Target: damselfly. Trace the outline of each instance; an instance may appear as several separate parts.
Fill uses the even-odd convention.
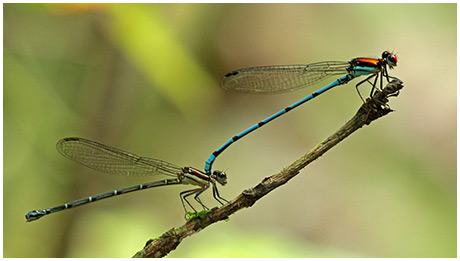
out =
[[[66,157],[82,165],[104,173],[129,176],[145,176],[149,175],[162,174],[174,177],[174,178],[157,181],[120,189],[75,201],[51,208],[39,210],[30,211],[25,215],[27,222],[36,220],[46,215],[114,196],[149,188],[179,184],[188,184],[198,186],[198,188],[184,191],[180,193],[181,201],[185,211],[187,211],[184,201],[196,212],[196,211],[186,198],[194,194],[194,198],[205,210],[209,209],[199,200],[199,195],[209,188],[212,184],[213,195],[216,200],[223,205],[222,201],[229,202],[220,196],[217,189],[217,183],[224,185],[227,183],[227,177],[225,172],[215,171],[210,175],[193,167],[179,167],[175,165],[161,160],[138,156],[125,151],[82,138],[66,138],[59,141],[56,146],[58,151]]]
[[[312,94],[254,125],[233,137],[210,155],[205,164],[205,172],[210,175],[212,166],[217,156],[219,155],[227,148],[238,140],[271,121],[334,87],[348,83],[351,80],[362,75],[368,75],[368,77],[356,85],[356,90],[363,82],[369,82],[372,86],[371,97],[376,86],[379,76],[380,78],[380,90],[382,87],[384,78],[388,81],[392,77],[388,75],[387,66],[391,69],[397,64],[397,56],[387,51],[383,51],[381,59],[363,57],[359,58],[355,58],[348,62],[331,61],[314,63],[307,65],[270,66],[250,68],[233,71],[225,75],[221,81],[221,86],[225,89],[233,91],[251,93],[280,93],[294,90],[313,85],[331,76],[345,75],[328,85],[312,93]],[[372,83],[371,78],[375,78]]]

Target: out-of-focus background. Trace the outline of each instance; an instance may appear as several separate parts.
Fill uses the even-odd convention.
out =
[[[52,207],[88,196],[165,177],[125,177],[102,174],[65,159],[55,149],[56,142],[63,137],[83,137],[145,156],[161,159],[182,166],[203,167],[208,156],[235,134],[304,97],[333,79],[311,88],[281,95],[252,95],[225,92],[219,88],[219,79],[229,71],[244,67],[285,64],[303,64],[327,60],[347,60],[362,56],[379,57],[384,50],[397,52],[398,66],[389,73],[403,80],[405,87],[399,97],[389,102],[395,112],[360,130],[302,171],[300,175],[258,202],[251,208],[237,212],[228,222],[220,222],[184,240],[168,257],[457,257],[456,186],[457,19],[456,4],[4,4],[4,108],[3,245],[4,257],[130,257],[142,248],[146,241],[184,223],[179,192],[191,187],[180,186],[159,188],[133,193],[50,215],[31,223],[25,223],[24,214],[30,210]],[[220,194],[229,200],[291,163],[340,127],[356,112],[361,103],[354,87],[358,79],[349,84],[335,89],[293,111],[232,145],[215,161],[214,168],[228,171],[228,185],[220,188]],[[218,206],[208,191],[201,198],[210,207]]]

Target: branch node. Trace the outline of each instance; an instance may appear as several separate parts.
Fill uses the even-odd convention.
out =
[[[255,193],[253,188],[248,188],[250,189],[246,189],[241,193],[246,197],[254,197]]]

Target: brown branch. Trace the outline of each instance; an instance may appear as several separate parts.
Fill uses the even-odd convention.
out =
[[[402,81],[395,79],[388,84],[382,91],[378,91],[374,94],[372,99],[368,98],[355,115],[341,128],[306,154],[278,173],[269,177],[264,178],[263,181],[254,187],[245,190],[230,203],[218,208],[213,209],[202,217],[195,218],[187,222],[181,227],[177,228],[173,228],[165,233],[157,239],[148,241],[143,249],[134,255],[134,257],[163,257],[176,248],[181,242],[185,238],[192,235],[214,223],[226,219],[231,215],[240,209],[250,207],[258,200],[278,187],[286,183],[308,165],[351,134],[365,125],[369,125],[373,121],[388,114],[393,111],[387,104],[388,98],[399,94],[399,90],[403,88]]]

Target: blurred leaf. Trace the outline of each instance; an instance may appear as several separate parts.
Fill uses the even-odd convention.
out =
[[[186,49],[181,43],[162,21],[161,16],[157,14],[156,10],[157,6],[148,5],[118,4],[111,5],[109,11],[113,18],[112,31],[114,39],[145,75],[149,82],[164,95],[185,115],[201,115],[208,109],[203,104],[203,93],[208,93],[214,89],[212,87],[216,85],[206,71]],[[199,101],[200,106],[197,106],[197,101]]]

